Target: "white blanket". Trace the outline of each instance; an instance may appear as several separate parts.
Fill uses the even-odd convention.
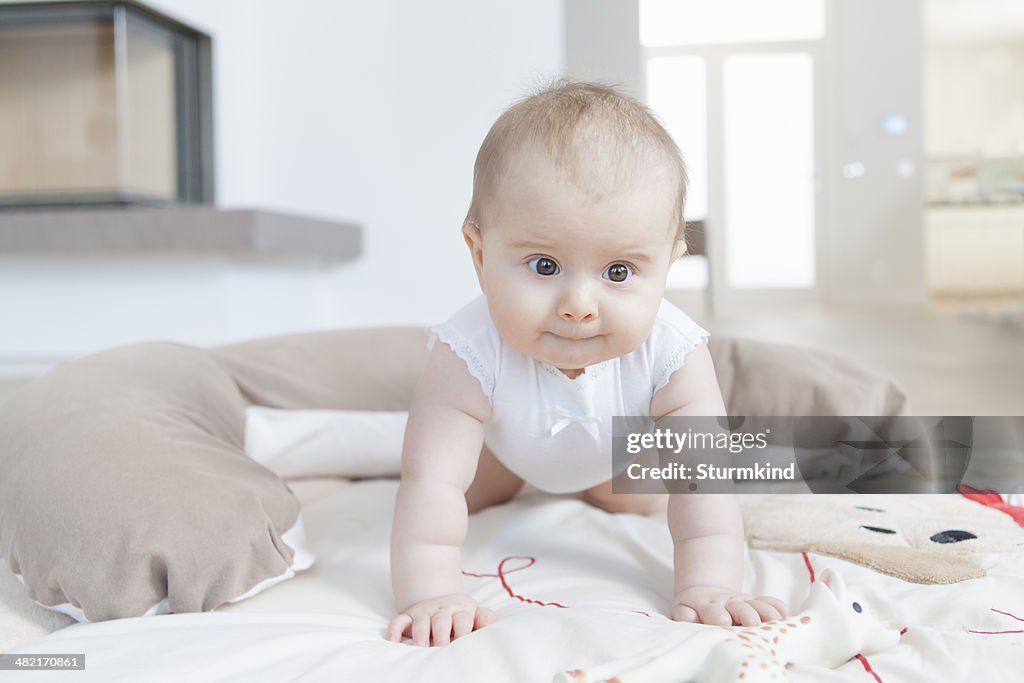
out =
[[[666,617],[671,595],[671,546],[664,520],[605,513],[576,499],[529,493],[506,505],[473,516],[463,556],[464,571],[491,576],[465,577],[466,588],[483,604],[497,611],[497,622],[446,647],[426,649],[385,641],[382,634],[393,612],[388,571],[388,537],[396,481],[376,480],[352,483],[336,480],[309,480],[290,483],[303,502],[309,544],[319,559],[312,569],[249,600],[210,613],[170,615],[73,625],[13,650],[17,653],[86,653],[86,670],[74,673],[0,672],[1,680],[148,681],[472,681],[549,681],[555,672],[631,655],[655,645],[689,637],[704,627],[673,622]],[[832,558],[810,555],[807,559],[815,572],[831,566],[843,574],[851,592],[860,595],[884,621],[909,628],[899,646],[868,658],[873,675],[856,659],[833,671],[808,666],[791,669],[792,682],[1020,681],[1024,654],[1024,634],[982,634],[969,631],[1020,631],[1024,623],[993,609],[1024,617],[1024,556],[996,557],[987,578],[950,585],[916,585]],[[809,586],[809,571],[802,554],[750,551],[746,569],[748,591],[773,594],[798,606]]]

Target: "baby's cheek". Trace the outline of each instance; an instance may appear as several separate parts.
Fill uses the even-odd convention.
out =
[[[510,296],[495,298],[491,303],[490,307],[493,321],[500,335],[515,348],[529,355],[529,351],[523,346],[533,343],[539,334],[538,329],[538,308],[531,302],[530,297]]]
[[[609,309],[614,326],[615,336],[619,339],[618,343],[626,348],[621,353],[627,353],[642,344],[651,333],[660,303],[660,297],[652,301],[650,297],[642,297],[629,302],[625,301],[619,302]]]
[[[520,288],[516,291],[504,290],[492,307],[499,310],[492,311],[492,316],[501,318],[508,324],[517,328],[523,328],[532,326],[540,313],[543,305],[534,291],[529,286]]]

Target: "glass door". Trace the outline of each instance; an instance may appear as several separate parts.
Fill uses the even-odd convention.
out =
[[[713,4],[690,0],[641,0],[640,36],[645,58],[645,90],[648,104],[658,113],[684,152],[692,179],[685,219],[703,229],[706,256],[680,259],[670,275],[669,288],[691,289],[707,287],[709,302],[716,314],[747,306],[818,299],[818,226],[824,211],[816,175],[821,163],[816,120],[821,118],[820,76],[825,22],[823,0],[789,0],[767,3],[750,0],[721,0]]]

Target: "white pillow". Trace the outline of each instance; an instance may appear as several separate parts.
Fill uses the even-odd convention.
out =
[[[354,478],[399,475],[403,436],[408,415],[407,411],[366,411],[282,410],[251,405],[246,411],[245,450],[249,456],[281,477],[340,476]]]

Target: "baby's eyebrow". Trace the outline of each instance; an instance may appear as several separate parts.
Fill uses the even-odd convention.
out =
[[[619,259],[647,263],[653,262],[655,259],[651,254],[640,248],[634,246],[630,246],[620,249],[610,249],[606,252],[606,256],[609,261],[613,261]],[[538,241],[528,240],[519,240],[510,243],[510,247],[514,249],[527,249],[541,251],[552,251],[552,245]]]
[[[644,251],[627,250],[623,252],[618,252],[614,258],[621,258],[633,261],[650,262],[654,260],[650,254]]]
[[[509,243],[511,248],[520,248],[537,249],[542,251],[546,249],[550,249],[552,245],[534,241],[526,240],[524,241],[517,241]]]

